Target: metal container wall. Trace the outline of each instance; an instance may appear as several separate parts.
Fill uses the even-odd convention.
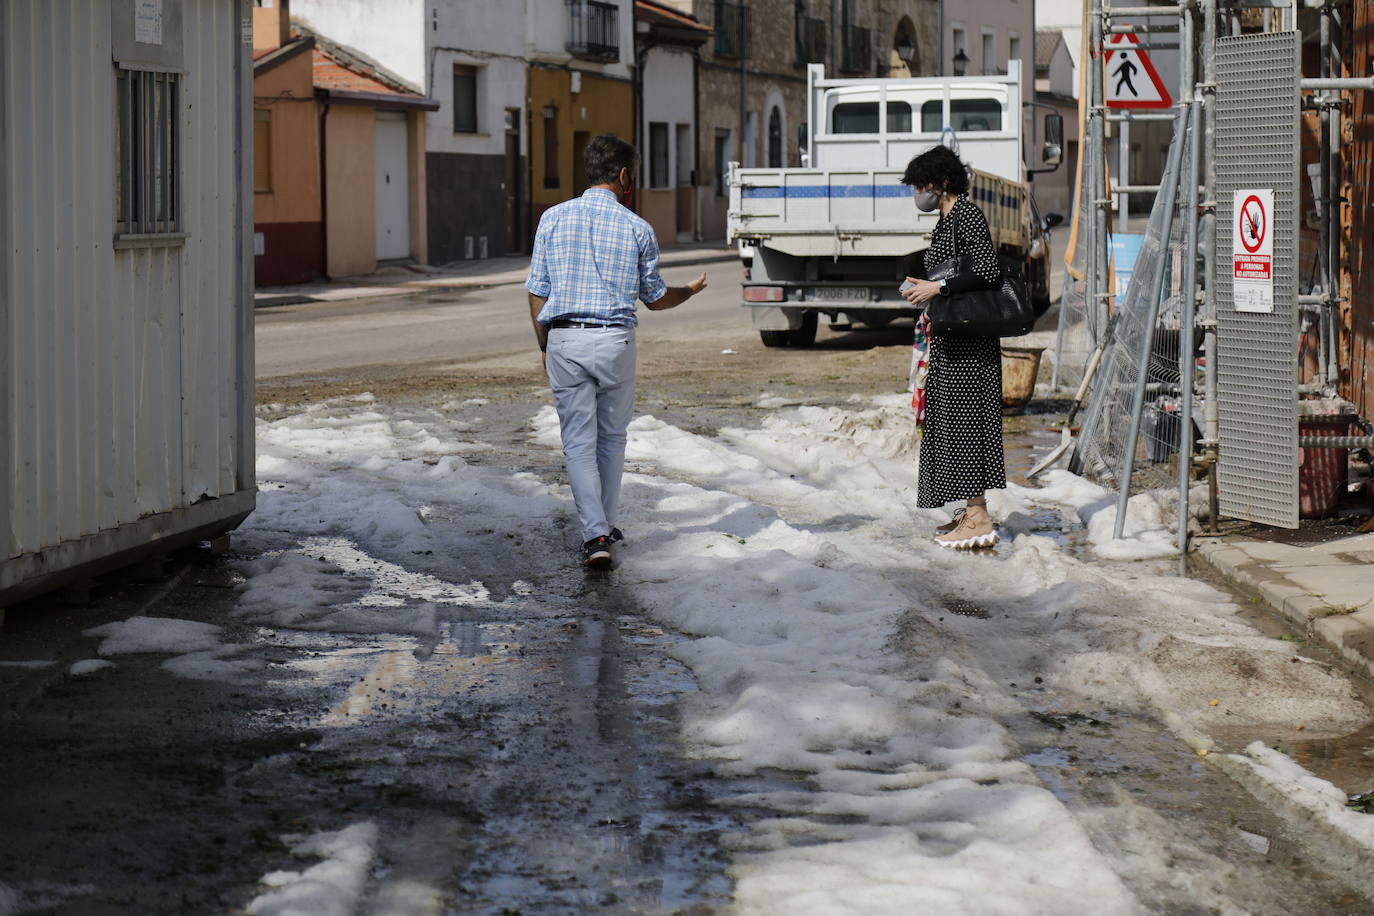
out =
[[[252,489],[252,344],[244,235],[242,90],[248,50],[242,40],[242,0],[180,0],[185,69],[181,77],[179,174],[185,241],[163,247],[115,247],[115,68],[112,57],[110,0],[9,0],[0,7],[0,319],[0,428],[5,432],[0,481],[0,574],[7,558],[25,557],[103,534],[107,553],[116,547],[108,532]],[[0,578],[0,590],[28,574],[11,570]],[[212,510],[191,513],[198,524],[215,514]]]

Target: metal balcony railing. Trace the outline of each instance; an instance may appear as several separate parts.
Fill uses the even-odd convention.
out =
[[[728,2],[728,0],[717,0],[715,7],[714,51],[717,56],[740,58],[747,56],[749,23],[747,7],[740,3]]]
[[[800,64],[817,63],[824,63],[827,43],[826,38],[827,27],[824,20],[814,17],[803,16],[797,19],[795,43],[796,62]]]
[[[567,51],[575,56],[606,61],[616,61],[620,60],[618,10],[617,4],[596,0],[566,0],[569,19],[569,39],[565,46]]]
[[[848,73],[869,73],[872,67],[871,30],[866,28],[845,25],[842,31],[842,39],[841,70]]]

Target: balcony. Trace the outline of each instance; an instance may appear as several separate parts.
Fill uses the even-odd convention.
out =
[[[566,0],[569,17],[569,40],[565,46],[567,51],[577,57],[612,62],[620,60],[619,42],[618,5],[597,0]]]
[[[827,26],[823,19],[802,16],[796,20],[795,52],[797,63],[801,65],[813,63],[824,63],[827,44]]]
[[[873,66],[871,29],[846,25],[842,29],[842,50],[840,70],[847,73],[866,74],[871,72]]]
[[[739,58],[747,56],[748,38],[748,9],[741,3],[733,3],[726,0],[717,0],[715,7],[714,51],[716,56]]]

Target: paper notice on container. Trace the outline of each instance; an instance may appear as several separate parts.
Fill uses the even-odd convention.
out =
[[[162,0],[135,0],[134,20],[135,34],[135,40],[140,43],[162,45],[163,41],[163,5]]]
[[[1274,194],[1273,189],[1247,189],[1235,191],[1232,253],[1233,275],[1233,301],[1235,310],[1240,312],[1269,313],[1274,311],[1273,280],[1273,227],[1272,223]]]

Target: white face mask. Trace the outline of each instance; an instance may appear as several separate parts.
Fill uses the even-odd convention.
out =
[[[935,191],[919,191],[914,194],[914,199],[915,205],[920,212],[931,212],[938,208],[940,198],[940,194]]]

